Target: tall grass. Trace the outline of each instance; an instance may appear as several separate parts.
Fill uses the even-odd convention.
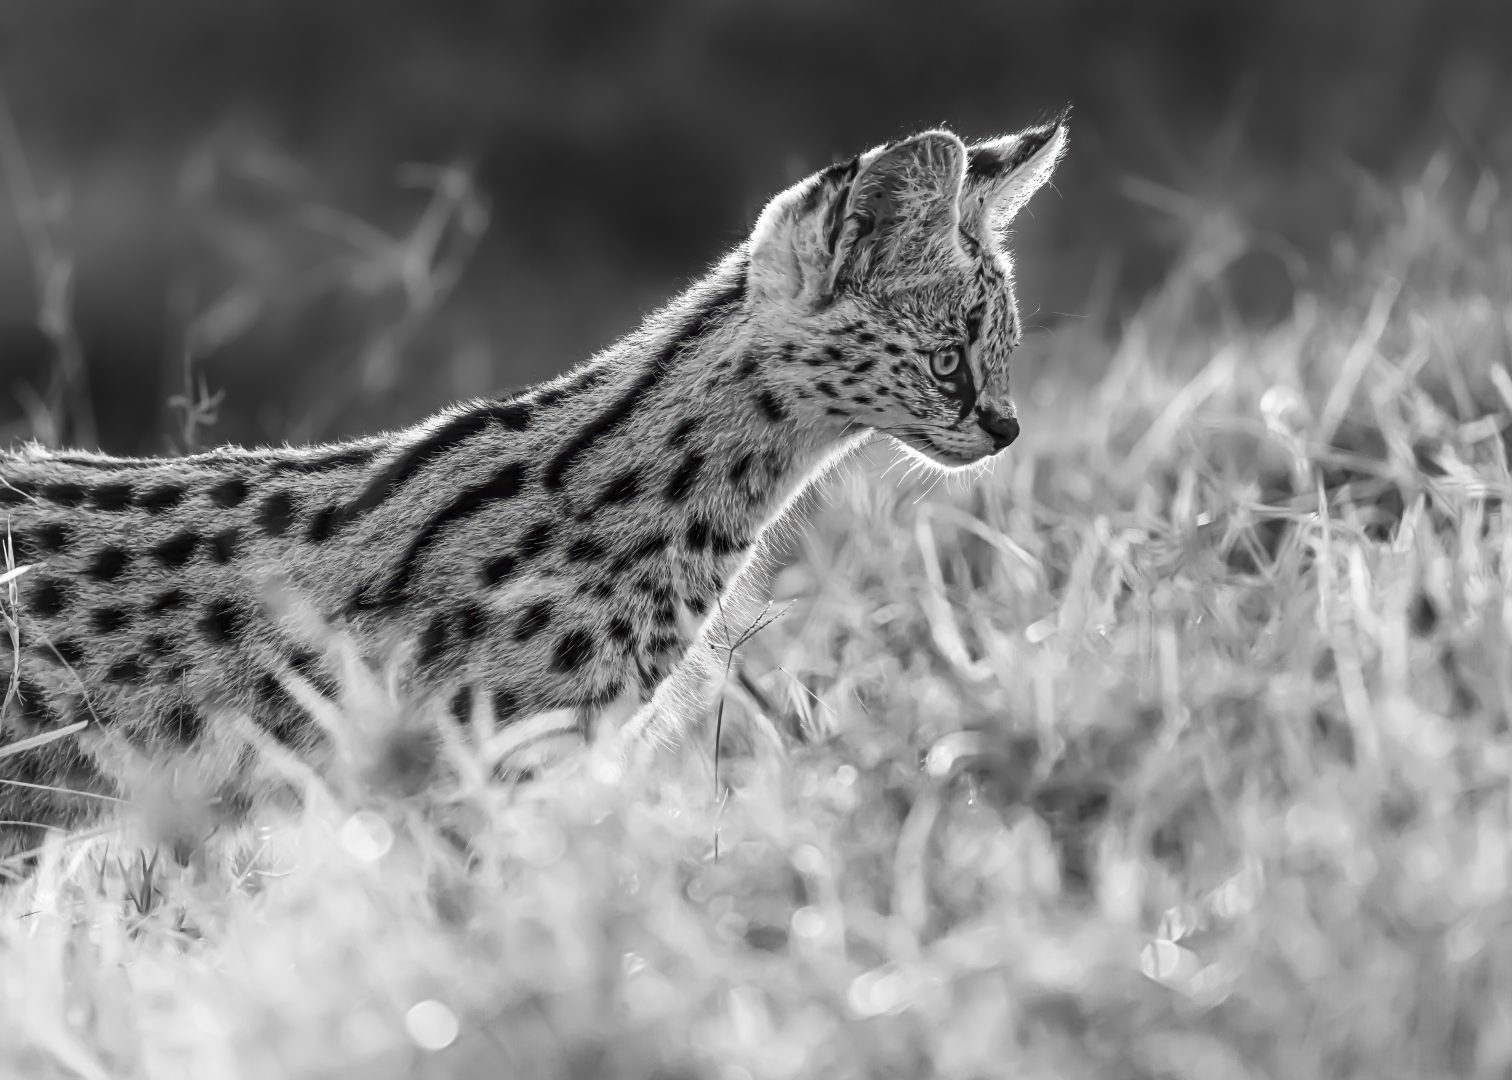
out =
[[[1512,618],[1507,436],[1512,427],[1512,220],[1491,176],[1459,178],[1438,159],[1413,186],[1361,191],[1370,225],[1298,289],[1290,317],[1258,330],[1224,315],[1225,266],[1248,248],[1196,239],[1161,291],[1126,325],[1078,327],[1036,345],[1052,358],[1021,391],[1026,435],[991,472],[966,485],[899,476],[885,453],[841,478],[773,590],[785,614],[743,646],[741,662],[756,694],[727,693],[717,768],[708,726],[642,773],[616,779],[603,744],[529,785],[492,784],[466,739],[445,740],[434,782],[418,785],[355,765],[307,782],[301,810],[267,814],[184,871],[101,841],[55,844],[32,883],[0,897],[0,1069],[28,1077],[318,1076],[721,1077],[1504,1077],[1512,1068]]]

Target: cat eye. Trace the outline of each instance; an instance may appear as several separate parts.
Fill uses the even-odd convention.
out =
[[[955,379],[960,373],[965,364],[964,349],[957,344],[936,351],[931,355],[930,364],[931,372],[935,378],[943,381]]]

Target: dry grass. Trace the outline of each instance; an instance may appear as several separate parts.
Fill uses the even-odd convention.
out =
[[[885,462],[842,479],[775,591],[791,609],[744,648],[744,668],[778,717],[752,718],[748,693],[727,700],[717,785],[708,731],[621,784],[590,754],[541,784],[488,785],[461,740],[447,742],[451,778],[414,794],[367,771],[309,785],[306,808],[224,840],[193,870],[168,869],[100,842],[58,845],[31,886],[0,898],[0,1071],[30,1077],[942,1077],[1504,1077],[1512,1068],[1512,603],[1506,436],[1512,421],[1512,224],[1488,177],[1461,196],[1437,166],[1403,194],[1377,195],[1369,240],[1344,241],[1289,320],[1260,332],[1222,317],[1223,248],[1198,243],[1140,315],[1113,333],[1085,329],[1041,345],[1066,360],[1022,390],[1027,435],[992,473],[965,487],[877,476]],[[801,745],[775,735],[786,724],[808,734]]]

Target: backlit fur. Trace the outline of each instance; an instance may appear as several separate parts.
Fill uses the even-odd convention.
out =
[[[84,721],[78,734],[0,759],[0,822],[75,823],[95,802],[10,783],[131,792],[132,763],[190,755],[234,780],[250,759],[232,716],[298,755],[318,756],[323,736],[290,694],[330,687],[328,659],[306,631],[312,620],[348,632],[370,656],[395,665],[414,699],[443,695],[462,717],[484,704],[501,723],[555,709],[592,710],[623,696],[645,703],[630,732],[658,731],[657,693],[721,607],[769,528],[817,474],[875,432],[891,436],[934,465],[951,470],[983,460],[1000,444],[979,423],[984,414],[1013,417],[1007,363],[1020,333],[1001,228],[1050,174],[1066,143],[1061,122],[969,147],[949,131],[929,131],[825,169],[772,199],[747,242],[639,330],[562,377],[509,399],[466,402],[410,429],[334,446],[217,451],[180,459],[125,459],[28,447],[0,456],[0,506],[26,573],[16,582],[20,648],[0,745]],[[966,368],[947,384],[931,374],[931,357],[958,346]],[[0,823],[0,855],[35,844],[34,831]]]

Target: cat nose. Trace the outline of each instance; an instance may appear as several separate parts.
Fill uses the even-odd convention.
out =
[[[977,411],[978,424],[992,437],[995,451],[999,451],[1010,445],[1019,436],[1020,426],[1015,415],[1000,415],[986,406]]]

